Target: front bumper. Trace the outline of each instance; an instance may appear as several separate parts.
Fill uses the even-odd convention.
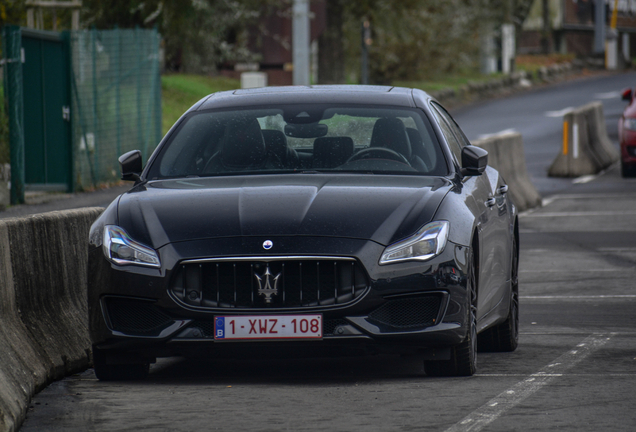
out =
[[[211,350],[220,353],[263,348],[275,351],[342,352],[356,351],[373,352],[422,353],[458,344],[466,337],[469,299],[466,293],[466,274],[469,248],[448,242],[444,253],[427,262],[409,262],[380,266],[376,263],[384,247],[375,243],[352,239],[305,238],[302,242],[291,238],[274,238],[278,256],[337,256],[355,259],[366,272],[367,286],[362,295],[344,304],[315,305],[301,308],[222,308],[193,306],[176,297],[172,289],[181,261],[213,256],[237,256],[236,251],[250,249],[245,239],[232,239],[197,241],[167,246],[161,249],[162,269],[156,269],[134,266],[118,266],[106,260],[100,248],[93,248],[89,254],[89,318],[91,339],[95,347],[104,351],[137,353],[149,358],[179,355],[191,355]],[[322,314],[324,335],[320,340],[248,342],[215,341],[214,336],[214,317],[218,315],[257,315],[304,314]],[[262,249],[252,248],[253,256],[261,256]],[[264,240],[256,239],[254,243],[260,246]]]

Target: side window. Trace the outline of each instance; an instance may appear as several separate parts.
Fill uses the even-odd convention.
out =
[[[462,146],[453,132],[451,128],[450,124],[453,124],[452,120],[444,110],[437,104],[433,103],[434,110],[432,110],[436,118],[444,136],[449,145],[450,149],[453,154],[458,165],[462,164],[461,163],[461,152]],[[449,123],[446,117],[447,117],[451,120]]]
[[[460,143],[460,144],[463,147],[471,144],[463,132],[454,120],[450,115],[442,106],[436,105],[436,107],[444,117],[447,121]]]

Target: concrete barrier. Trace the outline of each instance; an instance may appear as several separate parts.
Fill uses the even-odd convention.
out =
[[[521,134],[514,132],[495,135],[481,140],[474,141],[472,144],[480,147],[488,151],[488,164],[498,170],[509,187],[508,193],[520,212],[532,208],[541,206],[542,198],[531,181],[527,169],[524,150],[523,141]]]
[[[91,347],[87,329],[86,276],[88,244],[88,233],[91,223],[103,212],[100,207],[47,213],[24,218],[0,220],[0,431],[17,431],[24,420],[31,396],[52,381],[85,369],[89,364]]]
[[[607,134],[602,104],[600,101],[591,103],[574,109],[564,115],[563,122],[563,132],[562,149],[548,169],[548,175],[552,177],[576,177],[598,173],[619,159],[620,155],[610,140]]]

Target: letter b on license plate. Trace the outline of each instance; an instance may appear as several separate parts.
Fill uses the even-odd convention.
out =
[[[251,340],[274,339],[317,339],[322,338],[322,315],[286,315],[264,316],[219,316],[215,317],[215,340]]]

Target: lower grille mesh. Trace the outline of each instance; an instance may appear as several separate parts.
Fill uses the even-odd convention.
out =
[[[386,325],[391,327],[403,329],[429,326],[434,325],[438,315],[441,303],[441,296],[437,295],[429,295],[425,296],[413,297],[389,300],[384,304],[369,314],[369,318],[377,323]]]
[[[146,301],[120,298],[106,298],[105,303],[112,330],[126,334],[136,336],[158,336],[163,330],[174,322],[171,318],[162,312],[150,303]]]

